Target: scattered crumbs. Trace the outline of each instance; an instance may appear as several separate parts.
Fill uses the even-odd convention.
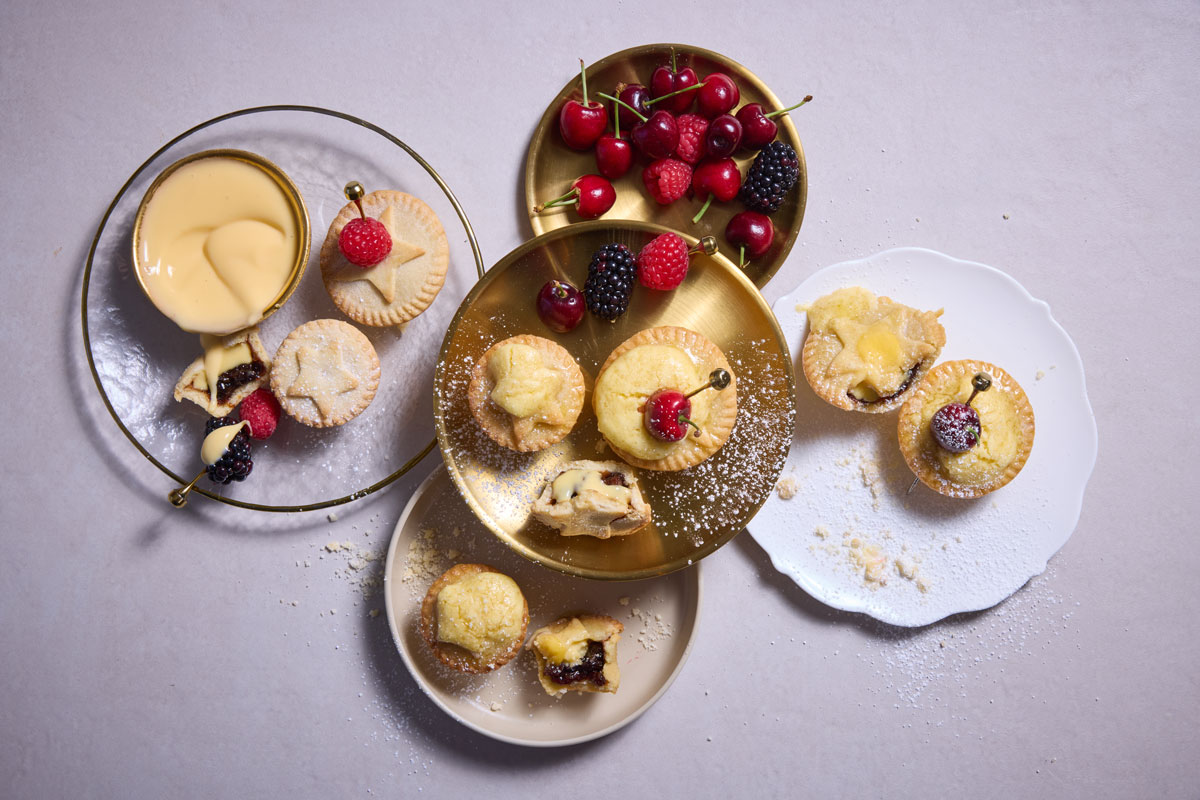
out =
[[[338,541],[334,540],[327,543],[324,548],[327,552],[334,553],[340,551],[342,546]]]
[[[783,500],[790,500],[794,498],[799,490],[799,486],[795,478],[789,476],[783,478],[777,483],[776,490],[779,497]]]
[[[673,626],[668,622],[664,620],[662,614],[643,610],[635,605],[630,611],[630,618],[641,623],[639,631],[630,631],[631,637],[646,650],[650,651],[657,650],[659,642],[673,635],[674,631]],[[635,626],[631,625],[630,630]]]
[[[1010,215],[1008,213],[1004,213],[1002,216],[1004,220],[1006,220],[1010,219]]]
[[[327,520],[332,523],[338,521],[340,517],[336,512],[331,512],[327,514]]]
[[[488,709],[493,712],[498,712],[502,710],[503,706],[497,701],[492,701]]]
[[[410,541],[404,570],[401,576],[402,583],[411,583],[415,582],[424,586],[433,582],[446,568],[444,558],[435,545],[435,530],[425,529]]]
[[[819,538],[824,540],[828,538],[831,532],[826,526],[822,525],[817,525],[814,529],[814,534]]]
[[[630,602],[630,596],[623,596],[618,599],[618,603],[623,606],[628,606]]]
[[[1045,371],[1039,369],[1035,375],[1035,380],[1038,381],[1042,380],[1046,375]]]

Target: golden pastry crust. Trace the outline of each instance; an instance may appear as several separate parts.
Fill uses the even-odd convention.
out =
[[[1023,389],[1006,371],[991,363],[974,360],[960,360],[937,364],[900,410],[898,429],[899,445],[908,465],[925,485],[946,496],[964,498],[980,497],[1009,483],[1023,468],[1031,452],[1035,431],[1035,421],[1032,407]],[[965,402],[971,394],[971,380],[980,371],[992,377],[991,389],[977,394],[971,405],[980,415],[981,433],[976,446],[963,453],[951,453],[940,446],[931,433],[930,421],[939,408],[950,402]]]
[[[818,396],[838,408],[867,413],[887,413],[900,407],[932,366],[945,343],[945,330],[938,320],[943,311],[921,311],[874,294],[859,286],[836,291],[817,300],[809,310],[809,332],[802,349],[802,368],[808,382]],[[861,356],[857,341],[844,341],[875,329],[878,325],[895,337],[894,344],[904,361],[894,374],[882,378],[869,368]],[[842,297],[846,313],[820,313],[822,303],[836,305]],[[887,394],[879,396],[869,384],[877,380],[888,385],[882,388]],[[852,389],[868,395],[875,394],[875,399],[857,397],[850,393]]]
[[[635,473],[627,466],[614,461],[603,462],[580,460],[562,465],[547,482],[545,489],[534,503],[532,513],[535,518],[556,529],[564,536],[588,535],[601,539],[632,534],[649,524],[652,517],[651,510],[642,493]],[[595,474],[603,484],[603,488],[573,481],[575,492],[567,499],[556,498],[555,481],[562,477],[571,478],[574,471]]]
[[[212,398],[204,368],[204,354],[193,360],[183,372],[175,387],[173,395],[176,401],[188,400],[204,408],[211,416],[220,417],[227,416],[244,399],[268,381],[271,360],[258,334],[256,326],[220,338],[222,346],[228,348],[244,343],[248,346],[252,360],[260,361],[263,366],[262,375],[234,390],[224,402],[216,402]]]
[[[729,438],[737,418],[736,376],[721,349],[698,332],[675,326],[662,326],[641,331],[625,341],[610,354],[597,376],[593,404],[601,435],[617,455],[629,464],[644,469],[664,471],[677,471],[699,464],[717,452]],[[663,389],[677,389],[686,393],[704,384],[712,371],[719,368],[724,369],[732,376],[731,384],[723,390],[706,390],[692,398],[692,417],[700,427],[700,436],[690,435],[677,443],[662,442],[651,437],[644,427],[641,409],[651,393]],[[625,355],[648,345],[673,348],[686,354],[695,374],[679,377],[676,363],[670,377],[628,362],[630,369],[620,368],[610,374],[609,370]],[[661,386],[664,381],[692,380],[692,386]],[[635,447],[641,448],[642,456],[629,451]]]
[[[318,319],[301,325],[286,337],[276,352],[270,377],[271,388],[285,412],[300,422],[311,427],[322,428],[342,425],[363,412],[374,398],[380,379],[380,363],[374,348],[365,335],[353,326],[340,320]]]
[[[338,239],[342,229],[349,221],[360,217],[355,203],[347,203],[333,220],[320,253],[321,272],[326,288],[336,306],[350,318],[364,325],[377,326],[403,325],[420,314],[433,302],[444,283],[449,254],[446,236],[439,219],[429,206],[416,197],[397,191],[382,190],[368,193],[361,201],[366,216],[381,220],[392,236],[393,248],[388,257],[374,267],[364,269],[348,262],[338,248]]]
[[[521,617],[519,625],[519,634],[512,637],[511,641],[484,652],[474,652],[464,647],[438,639],[437,609],[438,596],[446,587],[475,575],[485,573],[504,574],[490,566],[482,564],[459,564],[450,568],[432,584],[422,603],[419,627],[421,634],[437,658],[447,666],[465,673],[480,674],[492,671],[506,664],[520,652],[528,625],[528,604],[521,593]]]
[[[518,452],[531,452],[541,450],[565,438],[573,428],[583,407],[585,388],[584,374],[569,352],[554,342],[534,335],[522,334],[493,344],[478,360],[473,368],[467,391],[470,410],[489,437],[502,446]],[[527,417],[517,417],[505,410],[493,397],[498,385],[490,369],[491,360],[513,345],[532,348],[540,359],[540,367],[550,371],[560,386],[542,410]]]
[[[569,691],[592,693],[616,693],[619,687],[620,679],[617,646],[623,627],[622,623],[606,615],[583,614],[575,617],[563,618],[534,632],[528,646],[536,661],[539,681],[546,692],[554,697]],[[562,662],[557,661],[552,654],[552,640],[565,636],[579,635],[586,637],[586,642],[603,643],[603,666],[598,676],[562,683],[553,680],[546,669],[554,663],[579,665],[585,656]]]

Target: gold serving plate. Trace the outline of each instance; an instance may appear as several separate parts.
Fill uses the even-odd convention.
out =
[[[532,229],[537,235],[581,221],[573,207],[562,207],[534,213],[535,205],[568,192],[573,181],[583,174],[598,173],[594,151],[578,152],[563,143],[558,127],[559,110],[568,99],[582,99],[581,81],[577,75],[553,99],[537,125],[528,151],[525,170],[525,196]],[[675,50],[677,68],[692,66],[702,81],[710,72],[724,72],[735,80],[740,90],[740,105],[757,102],[768,112],[786,107],[757,76],[742,65],[718,53],[683,44],[653,44],[633,48],[610,55],[587,68],[589,98],[598,90],[615,96],[618,83],[648,83],[655,68],[671,62],[671,50]],[[698,224],[691,221],[703,203],[687,196],[667,206],[658,205],[645,191],[641,175],[643,165],[636,156],[634,165],[628,173],[613,184],[617,194],[615,206],[602,217],[607,220],[627,219],[652,221],[699,238],[711,234],[735,265],[738,261],[738,249],[725,241],[724,232],[731,217],[745,209],[736,198],[726,204],[714,201]],[[759,289],[765,285],[783,264],[793,246],[803,220],[807,197],[807,172],[804,152],[790,113],[774,118],[780,128],[777,138],[792,145],[798,155],[800,170],[797,185],[774,215],[770,215],[777,231],[770,251],[745,265],[745,272]],[[734,157],[744,178],[757,153],[738,152]],[[788,105],[800,100],[797,96]],[[609,102],[610,120],[613,111]]]
[[[536,295],[545,282],[556,277],[583,289],[592,252],[613,241],[625,244],[635,252],[667,228],[643,221],[597,220],[557,229],[525,243],[500,260],[464,299],[444,338],[434,378],[434,408],[438,441],[452,479],[478,518],[509,546],[528,558],[564,573],[599,579],[639,579],[682,569],[718,549],[743,529],[772,491],[788,454],[795,418],[793,362],[775,317],[751,281],[723,255],[693,254],[688,276],[678,289],[664,293],[636,287],[629,310],[613,324],[588,314],[573,332],[557,335],[542,323],[536,312]],[[596,374],[609,353],[635,332],[658,325],[678,325],[700,332],[722,348],[736,375],[739,406],[737,424],[724,447],[701,465],[679,472],[639,471],[639,478],[654,515],[654,523],[632,535],[602,540],[584,536],[566,538],[531,518],[530,506],[558,465],[572,460],[615,458],[600,438],[589,396]],[[493,343],[521,333],[537,334],[561,344],[579,362],[590,392],[574,429],[565,440],[539,453],[516,453],[493,443],[468,410],[467,387],[473,365]]]

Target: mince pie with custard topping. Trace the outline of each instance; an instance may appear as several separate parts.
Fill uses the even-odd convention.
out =
[[[627,466],[614,461],[603,462],[579,460],[560,466],[532,507],[533,516],[566,536],[587,535],[602,539],[631,534],[645,527],[651,521],[651,510],[643,496],[634,471]]]

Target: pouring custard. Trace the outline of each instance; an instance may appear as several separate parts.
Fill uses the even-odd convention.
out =
[[[307,213],[296,186],[274,164],[254,154],[235,150],[216,150],[195,154],[171,166],[155,181],[142,201],[134,231],[134,261],[139,282],[154,305],[185,331],[222,336],[255,324],[281,304],[297,281],[307,260],[309,233]]]

